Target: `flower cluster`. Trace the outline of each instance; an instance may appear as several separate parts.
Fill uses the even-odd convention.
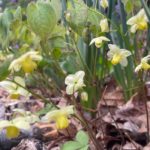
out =
[[[131,55],[131,52],[128,50],[124,49],[120,49],[117,45],[113,44],[108,44],[109,52],[108,50],[107,57],[108,55],[108,60],[110,60],[113,65],[115,65],[119,64],[124,67],[125,67],[129,64],[128,63],[127,57]],[[141,9],[136,15],[130,18],[127,22],[127,24],[131,26],[131,32],[134,33],[138,30],[146,30],[148,27],[148,19],[147,17],[144,9]],[[150,61],[150,57],[149,55],[143,58],[142,57],[141,63],[136,67],[135,72],[136,72],[142,69],[145,70],[146,70],[150,69],[150,65],[148,63],[149,59]],[[94,43],[97,48],[101,48],[104,42],[108,42],[110,41],[107,37],[103,36],[98,36],[100,37],[93,38],[90,43],[90,45]],[[101,32],[109,32],[109,27],[107,19],[105,18],[100,21],[100,24]],[[104,9],[108,7],[108,1],[106,0],[101,0],[100,3],[100,4]]]

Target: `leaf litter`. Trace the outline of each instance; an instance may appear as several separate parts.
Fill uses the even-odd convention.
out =
[[[135,93],[126,104],[123,97],[123,93],[120,87],[114,87],[109,86],[106,90],[102,98],[99,102],[96,111],[97,113],[95,118],[90,117],[86,117],[91,127],[96,134],[96,138],[103,144],[105,150],[128,150],[126,149],[135,150],[146,150],[150,149],[150,145],[148,141],[147,134],[147,124],[146,113],[143,100],[139,93]],[[22,130],[20,136],[16,138],[12,139],[7,139],[4,130],[1,131],[0,142],[0,150],[30,150],[31,148],[37,150],[60,150],[63,143],[67,142],[66,141],[75,139],[76,133],[80,130],[85,128],[74,118],[70,118],[70,124],[68,128],[63,130],[58,131],[54,123],[35,123],[32,125],[32,129],[30,133]],[[34,97],[28,100],[24,100],[16,101],[9,99],[7,92],[0,88],[0,118],[2,119],[7,118],[7,119],[11,118],[13,113],[13,109],[24,109],[35,113],[38,111],[44,110],[46,111],[44,103],[38,99]],[[68,101],[66,97],[54,97],[52,101],[56,102],[58,107],[67,106]],[[94,150],[94,148],[91,141],[89,141],[90,150]],[[150,103],[148,100],[147,104],[149,113],[150,113]],[[85,116],[88,116],[89,112],[84,112]],[[47,112],[42,112],[41,115],[42,115]]]

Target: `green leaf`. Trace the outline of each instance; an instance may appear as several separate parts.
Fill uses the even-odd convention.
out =
[[[79,142],[73,141],[69,141],[67,142],[62,146],[61,150],[77,150],[81,148],[82,148],[82,146]]]
[[[89,146],[89,145],[86,146],[80,149],[81,150],[88,150]]]
[[[56,25],[51,34],[50,38],[59,37],[65,37],[66,31],[67,30],[63,27],[65,26],[60,25]]]
[[[8,60],[4,61],[1,65],[0,63],[0,81],[1,81],[7,78],[10,72],[9,73],[8,68],[10,64],[10,60]]]
[[[78,141],[80,143],[82,143],[80,144],[84,146],[88,144],[89,138],[87,134],[83,131],[82,130],[78,132],[76,136],[76,141]]]
[[[55,48],[54,50],[53,48],[52,55],[54,59],[59,59],[60,59],[60,58],[62,54],[61,50],[59,48]]]
[[[65,60],[61,62],[61,66],[64,71],[65,69],[65,72],[69,73],[73,73],[80,69],[81,67],[81,65],[77,62],[77,58],[75,53],[71,53],[70,55],[65,57]]]
[[[57,22],[60,18],[61,20],[62,13],[62,9],[61,4],[62,6],[61,1],[62,0],[51,0],[51,5],[55,11],[57,19]]]
[[[140,1],[141,0],[136,0],[136,4],[135,2],[134,4],[135,1],[133,0],[122,0],[123,5],[124,3],[125,9],[127,13],[128,14],[132,13],[134,10],[135,8],[137,10],[141,8]]]
[[[48,40],[48,46],[49,50],[57,49],[61,48],[59,49],[65,48],[65,41],[63,37],[55,37]]]
[[[32,30],[44,40],[45,38],[49,38],[48,37],[53,30],[56,24],[56,16],[55,12],[53,8],[50,4],[51,3],[45,2],[39,2],[35,3],[33,2],[29,4],[27,8],[27,19],[28,23]]]
[[[3,48],[4,48],[8,47],[10,40],[11,37],[10,26],[13,20],[13,16],[12,12],[8,9],[4,9],[6,10],[0,15],[0,43],[1,43]]]
[[[94,9],[90,8],[88,10],[88,22],[92,23],[91,24],[91,26],[93,26],[98,27],[95,29],[101,28],[99,26],[100,20],[104,17],[101,13]]]
[[[43,115],[49,112],[50,111],[55,110],[56,109],[54,105],[50,104],[47,104],[47,105],[35,114],[39,115]]]
[[[22,16],[21,7],[19,6],[16,10],[14,14],[14,20],[18,20],[22,21]]]
[[[6,9],[2,15],[2,21],[3,27],[4,25],[7,29],[8,31],[8,27],[9,28],[11,23],[13,19],[13,15],[11,11],[8,9]]]
[[[70,15],[71,16],[67,19],[67,16],[66,18],[69,24],[72,29],[80,35],[82,35],[82,32],[85,26],[87,20],[88,14],[88,9],[86,5],[85,6],[83,2],[81,5],[77,3],[76,4],[75,8],[68,10],[66,14]]]
[[[141,2],[143,6],[149,20],[150,22],[150,9],[145,1],[146,0],[141,0]]]
[[[66,14],[66,19],[68,22],[68,23],[73,30],[80,35],[82,35],[82,33],[85,27],[89,27],[91,31],[95,34],[98,32],[100,32],[100,29],[99,24],[100,20],[105,16],[98,11],[94,9],[87,7],[84,3],[76,1],[75,2],[75,8],[69,9],[68,10]]]

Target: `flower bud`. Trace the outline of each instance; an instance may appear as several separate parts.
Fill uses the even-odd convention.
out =
[[[102,32],[109,32],[109,27],[107,19],[102,19],[100,22],[100,27]]]
[[[86,92],[82,92],[81,95],[81,100],[84,101],[88,101],[88,93]]]

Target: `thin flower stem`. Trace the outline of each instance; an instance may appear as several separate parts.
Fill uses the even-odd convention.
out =
[[[81,108],[76,101],[75,97],[74,96],[73,94],[72,100],[74,104],[76,109],[79,110],[79,116],[76,115],[76,119],[77,118],[81,121],[82,125],[84,125],[87,130],[90,137],[96,149],[97,150],[103,150],[103,146],[99,143],[101,142],[98,142],[94,134],[93,133],[93,132],[89,126],[88,123],[85,118],[81,111],[82,111]]]
[[[84,61],[81,55],[79,48],[77,46],[75,41],[73,40],[75,46],[77,51],[77,55],[78,54],[84,68],[88,71],[90,76],[91,76],[92,79],[93,77],[93,76],[89,68],[85,62]]]
[[[29,92],[34,96],[42,100],[45,104],[50,103],[52,103],[56,108],[60,108],[58,106],[54,104],[52,100],[50,100],[50,101],[45,98],[42,96],[36,93],[35,93],[31,90],[30,90],[27,88],[21,85],[13,80],[10,80],[8,79],[6,80],[14,83],[22,88],[23,88]]]
[[[97,60],[98,52],[98,51],[97,47],[95,50],[96,50],[95,54],[94,67],[94,79],[96,75]]]

